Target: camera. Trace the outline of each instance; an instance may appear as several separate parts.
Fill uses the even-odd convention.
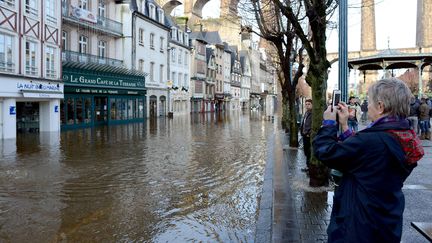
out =
[[[332,99],[331,110],[333,113],[333,107],[336,106],[340,103],[341,99],[341,91],[339,90],[333,90]]]

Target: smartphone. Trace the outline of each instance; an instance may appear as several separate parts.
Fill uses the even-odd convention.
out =
[[[333,90],[332,99],[331,111],[333,112],[333,107],[338,105],[340,103],[341,99],[341,91],[339,90]]]

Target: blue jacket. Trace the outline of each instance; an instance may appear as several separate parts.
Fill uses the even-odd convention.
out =
[[[416,157],[414,162],[407,163],[407,158],[410,154],[406,152],[395,134],[388,131],[395,130],[403,132],[409,131],[409,123],[405,120],[377,124],[361,131],[341,142],[337,140],[337,126],[324,126],[318,132],[313,142],[314,153],[317,158],[329,167],[344,172],[340,185],[335,191],[333,202],[333,208],[330,223],[327,230],[329,242],[400,242],[402,231],[402,219],[405,203],[402,189],[403,183],[417,164],[416,163],[423,155],[423,150],[417,137],[414,132],[412,138],[415,142],[414,150],[421,153],[420,158]]]

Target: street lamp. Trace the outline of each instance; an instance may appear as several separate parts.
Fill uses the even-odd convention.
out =
[[[341,91],[341,100],[346,102],[348,97],[348,57],[348,40],[347,36],[348,34],[347,21],[348,9],[347,4],[347,0],[340,0],[339,3],[339,55],[339,63],[338,82],[338,86]]]

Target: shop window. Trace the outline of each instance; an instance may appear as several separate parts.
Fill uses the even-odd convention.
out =
[[[75,118],[74,111],[74,99],[72,98],[68,98],[67,101],[67,109],[66,107],[67,113],[67,117],[66,115],[67,123],[68,125],[72,125],[76,122],[74,122]]]
[[[115,98],[111,98],[110,101],[110,119],[113,120],[117,120],[117,111],[116,100]]]
[[[120,100],[120,108],[121,106],[120,113],[120,119],[122,120],[126,120],[127,118],[127,106],[126,101],[128,100],[124,99],[117,99]]]
[[[75,99],[76,111],[76,124],[82,124],[83,122],[83,105],[82,98],[77,98]]]
[[[128,101],[128,108],[127,106],[128,110],[128,117],[129,121],[131,119],[133,119],[133,100],[131,99],[126,100]]]
[[[61,125],[65,125],[66,123],[66,116],[65,103],[64,99],[61,99],[60,102],[60,119]]]
[[[92,104],[91,98],[85,98],[84,113],[84,122],[87,123],[91,123],[92,118],[91,113],[91,102]]]
[[[144,118],[144,99],[139,99],[139,103],[138,107],[139,113],[139,118]]]

